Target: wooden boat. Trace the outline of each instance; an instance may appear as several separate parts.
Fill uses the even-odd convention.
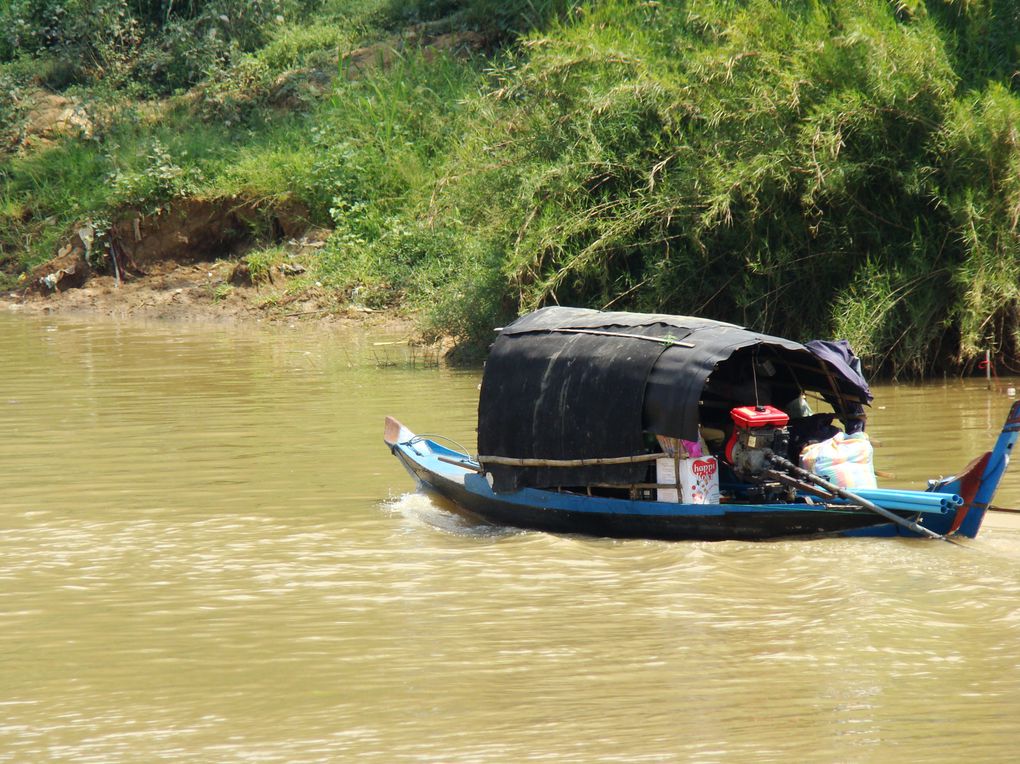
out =
[[[414,432],[387,416],[383,440],[423,489],[447,499],[451,509],[483,522],[526,529],[609,537],[679,540],[759,540],[794,537],[857,536],[975,537],[1020,434],[1020,401],[1012,405],[995,446],[955,476],[929,481],[928,491],[896,491],[840,485],[833,477],[810,473],[795,462],[800,448],[838,419],[846,432],[862,430],[871,394],[846,343],[800,343],[749,331],[737,326],[693,317],[603,312],[555,307],[535,311],[501,330],[490,352],[481,384],[477,458]],[[669,464],[700,463],[682,451],[700,442],[706,449],[703,459],[718,466],[718,494],[701,495],[669,478]],[[805,393],[832,411],[816,415],[803,409]]]

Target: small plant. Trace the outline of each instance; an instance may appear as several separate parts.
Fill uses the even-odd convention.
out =
[[[244,261],[247,266],[252,284],[257,286],[272,281],[272,269],[283,261],[286,255],[285,251],[280,246],[266,249],[260,249],[249,253],[244,257]]]
[[[231,284],[225,283],[217,285],[213,291],[213,302],[220,302],[229,298],[234,292],[234,288]]]
[[[354,35],[339,24],[289,24],[277,30],[268,44],[257,52],[256,57],[274,71],[279,71],[309,64],[309,59],[324,51],[332,53],[335,59],[338,49],[351,45]]]
[[[216,117],[224,120],[227,125],[244,121],[269,95],[273,83],[269,66],[254,56],[246,56],[226,66],[212,68],[207,71],[207,80],[202,90],[203,96],[201,107],[206,117]]]

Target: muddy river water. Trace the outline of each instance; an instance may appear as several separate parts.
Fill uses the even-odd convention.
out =
[[[386,332],[141,323],[0,315],[0,762],[330,762],[1011,761],[1020,738],[1020,516],[995,515],[967,550],[936,542],[864,539],[757,543],[669,543],[575,538],[477,528],[455,520],[420,494],[381,443],[383,415],[393,413],[418,432],[444,432],[472,448],[479,372],[439,368]],[[926,477],[953,472],[992,444],[1010,400],[978,380],[913,386],[878,386],[870,429],[886,487],[921,487]],[[1019,468],[1001,487],[996,503],[1020,507]]]

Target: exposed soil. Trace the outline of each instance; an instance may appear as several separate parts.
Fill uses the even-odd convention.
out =
[[[341,305],[331,293],[315,286],[297,287],[283,283],[225,289],[230,275],[237,265],[236,261],[218,260],[213,262],[185,264],[165,263],[147,276],[117,283],[114,277],[104,275],[91,278],[84,287],[47,295],[30,292],[0,292],[0,310],[49,315],[77,315],[197,323],[315,324],[333,326],[355,325],[382,328],[388,333],[405,336],[409,344],[419,344],[419,335],[412,317],[395,312],[370,310]],[[449,343],[428,346],[438,359],[450,350]]]
[[[107,231],[97,232],[86,226],[75,231],[52,259],[25,275],[18,290],[0,293],[0,309],[45,313],[93,313],[111,316],[210,321],[367,321],[410,327],[410,320],[349,305],[342,295],[321,286],[309,274],[329,231],[309,227],[301,209],[280,207],[269,210],[236,199],[186,200],[175,203],[173,208],[148,217],[127,212]],[[241,257],[253,247],[270,243],[282,248],[283,255],[269,268],[255,273]],[[106,254],[99,269],[89,264],[98,259],[88,255],[101,246]],[[261,239],[251,233],[261,227]]]
[[[92,121],[81,103],[75,99],[48,92],[40,88],[32,88],[23,97],[21,105],[24,111],[22,134],[18,140],[23,150],[49,145],[58,137],[68,135],[91,137],[93,129]]]
[[[144,276],[119,280],[111,275],[93,275],[81,287],[48,294],[28,290],[0,293],[0,309],[49,314],[95,314],[116,317],[133,317],[185,321],[220,322],[256,321],[276,322],[317,321],[330,323],[355,321],[404,329],[412,336],[412,320],[387,312],[378,312],[341,304],[333,293],[314,284],[303,284],[276,271],[273,282],[257,285],[234,285],[229,282],[239,263],[234,260],[221,259],[209,262],[186,263],[164,262],[153,268]]]

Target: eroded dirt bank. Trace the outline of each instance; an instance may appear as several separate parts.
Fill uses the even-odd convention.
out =
[[[26,290],[0,293],[0,310],[41,314],[91,314],[122,318],[130,317],[178,321],[227,322],[289,322],[355,323],[385,326],[405,333],[411,342],[417,337],[413,317],[394,312],[376,311],[341,304],[335,296],[322,287],[291,284],[289,280],[261,285],[232,285],[229,279],[239,265],[235,260],[218,260],[210,262],[186,263],[165,262],[144,276],[119,281],[112,275],[93,275],[82,287],[47,294]]]
[[[191,322],[231,323],[237,322],[351,324],[377,326],[405,336],[410,344],[418,344],[418,334],[413,317],[394,312],[376,311],[341,305],[326,290],[312,286],[289,292],[284,285],[232,287],[225,296],[219,296],[237,263],[221,260],[213,263],[167,264],[148,276],[118,283],[113,276],[95,276],[80,288],[48,295],[20,292],[0,292],[0,310],[38,314],[85,315]]]
[[[378,323],[405,328],[412,337],[412,319],[389,312],[377,312],[351,304],[346,295],[323,287],[310,275],[329,232],[309,226],[301,208],[265,209],[238,199],[186,200],[177,202],[174,207],[152,215],[125,213],[108,230],[97,231],[85,226],[69,234],[55,257],[24,275],[15,289],[0,293],[0,309],[41,313],[93,313],[107,316],[210,321],[302,321]]]

